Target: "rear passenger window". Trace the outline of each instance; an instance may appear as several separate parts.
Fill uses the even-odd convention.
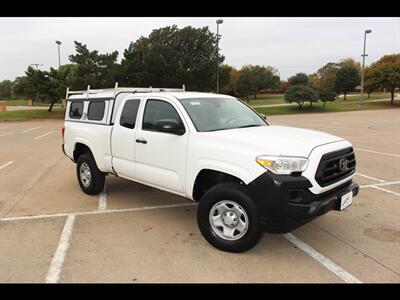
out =
[[[127,128],[133,129],[135,126],[136,119],[139,106],[140,102],[140,100],[127,100],[123,108],[120,119],[120,125]]]
[[[69,114],[70,118],[80,119],[82,115],[83,111],[83,101],[72,101],[70,107],[70,109]]]
[[[91,101],[89,105],[87,116],[88,120],[96,120],[98,121],[103,119],[105,107],[105,102],[103,101]]]

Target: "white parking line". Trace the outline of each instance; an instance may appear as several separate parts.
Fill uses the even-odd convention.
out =
[[[48,132],[42,135],[38,136],[34,138],[36,140],[46,136],[53,133],[55,131],[51,131],[49,132]]]
[[[106,189],[106,185],[104,185],[104,188],[102,192],[100,193],[99,198],[99,205],[98,209],[101,211],[103,211],[107,209],[107,200]]]
[[[387,182],[372,184],[365,185],[361,185],[360,188],[366,188],[370,187],[383,186],[390,185],[399,184],[400,182],[400,181],[390,181],[392,182]]]
[[[198,204],[194,202],[184,203],[168,205],[153,206],[134,208],[116,209],[100,210],[81,212],[68,213],[48,214],[40,215],[28,216],[8,217],[0,219],[1,222],[10,221],[28,220],[37,219],[51,218],[58,217],[62,217],[74,215],[78,216],[85,215],[105,214],[110,213],[131,212],[136,211],[140,211],[157,209],[172,208],[178,207],[193,206]]]
[[[400,157],[400,155],[396,154],[382,152],[370,150],[359,148],[354,148],[355,150],[367,152],[379,154],[384,155],[398,157]]]
[[[37,129],[41,128],[41,126],[39,126],[37,127],[31,128],[22,132],[22,133],[26,133],[34,130]]]
[[[10,161],[6,163],[1,166],[0,165],[0,170],[1,170],[10,165],[13,163],[14,163],[14,161]]]
[[[363,174],[357,172],[356,175],[369,179],[377,181],[383,183],[387,181],[380,179],[373,177]]]
[[[382,191],[392,194],[398,197],[400,196],[400,193],[395,192],[384,188],[382,188],[378,186],[372,186],[370,187],[381,191]]]
[[[292,234],[288,233],[283,235],[284,237],[297,247],[303,251],[332,272],[341,279],[347,283],[362,283],[361,281],[327,258],[318,252],[313,248]]]
[[[73,226],[75,219],[75,215],[69,215],[66,221],[59,241],[58,246],[53,256],[46,278],[45,283],[57,283],[60,275],[65,257],[67,251],[69,246],[73,228]]]
[[[15,132],[11,132],[7,133],[0,135],[0,137],[2,137],[10,135],[14,133]]]

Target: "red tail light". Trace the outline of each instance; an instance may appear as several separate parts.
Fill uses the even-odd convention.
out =
[[[61,131],[62,133],[62,137],[64,140],[65,127],[66,126],[63,126]]]

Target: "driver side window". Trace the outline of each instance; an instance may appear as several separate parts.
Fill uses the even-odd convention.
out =
[[[184,129],[183,123],[179,115],[173,106],[169,103],[161,100],[151,99],[147,100],[144,114],[143,118],[142,129],[143,130],[157,131],[157,122],[162,121],[175,121],[180,126]]]

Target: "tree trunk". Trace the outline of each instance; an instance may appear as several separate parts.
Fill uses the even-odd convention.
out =
[[[257,93],[255,91],[254,95],[254,99],[256,99]]]
[[[48,112],[51,112],[54,104],[54,102],[52,101],[48,109]]]
[[[344,100],[346,100],[346,93],[344,93]]]
[[[310,107],[312,107],[313,101],[310,101]]]
[[[326,101],[323,101],[323,110],[325,110]]]
[[[391,95],[391,99],[390,104],[394,104],[394,89],[390,91]]]
[[[370,98],[370,94],[372,93],[368,93],[367,96],[367,98]]]
[[[298,102],[299,108],[299,110],[301,110],[304,102]]]

